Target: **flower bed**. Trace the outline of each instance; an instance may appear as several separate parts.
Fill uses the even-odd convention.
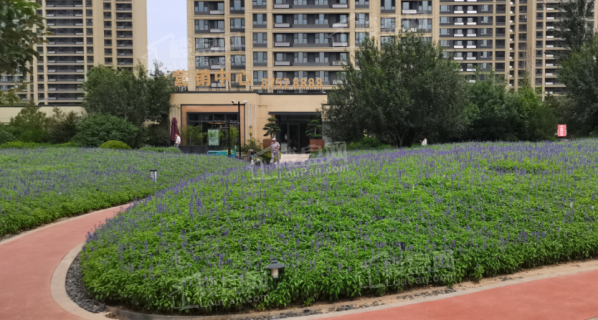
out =
[[[0,236],[48,223],[60,218],[117,205],[152,194],[155,188],[159,190],[173,186],[181,181],[210,172],[218,172],[238,167],[245,167],[245,163],[228,159],[216,159],[205,156],[149,153],[145,152],[98,149],[63,148],[39,148],[35,149],[0,149]],[[159,173],[158,183],[154,184],[150,178],[149,169],[156,169]]]
[[[266,167],[265,172],[242,170],[199,177],[176,186],[110,220],[89,236],[82,257],[84,280],[91,294],[106,302],[123,304],[138,310],[203,314],[236,311],[250,308],[265,309],[366,295],[379,295],[429,283],[450,284],[469,278],[476,279],[570,259],[589,257],[598,253],[598,218],[596,192],[598,153],[598,140],[580,140],[569,143],[471,143],[369,153],[326,159],[305,167]],[[273,257],[286,266],[276,282],[266,268]]]

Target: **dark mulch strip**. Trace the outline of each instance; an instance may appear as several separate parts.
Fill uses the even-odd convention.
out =
[[[81,253],[75,259],[69,268],[66,278],[66,291],[71,300],[77,304],[80,307],[92,313],[98,313],[107,311],[106,305],[90,297],[86,288],[83,283],[81,270],[80,259]]]

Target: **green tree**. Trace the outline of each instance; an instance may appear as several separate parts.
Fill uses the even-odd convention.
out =
[[[587,43],[580,49],[574,52],[566,59],[562,61],[558,76],[559,80],[567,86],[566,96],[570,99],[570,105],[567,109],[569,113],[568,118],[578,126],[572,130],[577,131],[581,134],[586,134],[598,128],[598,36],[595,36],[591,41]]]
[[[36,10],[40,7],[37,3],[24,0],[0,0],[0,74],[6,74],[10,75],[20,72],[24,73],[29,71],[26,64],[32,64],[34,57],[39,59],[40,55],[34,48],[35,44],[43,43],[43,37],[48,34],[44,22],[44,18],[36,14]]]
[[[264,136],[270,136],[271,140],[278,132],[282,131],[278,125],[276,118],[272,117],[270,118],[268,118],[268,123],[264,126],[263,130],[266,130],[266,134],[265,132]]]
[[[49,120],[47,116],[44,112],[40,111],[41,108],[32,103],[21,109],[17,116],[11,119],[8,126],[13,128],[12,133],[20,140],[24,142],[34,142],[38,143],[47,142],[48,138],[48,128]]]
[[[308,123],[306,130],[306,135],[311,139],[321,139],[322,137],[322,127],[321,122],[317,119],[313,119],[312,121]]]
[[[594,36],[594,31],[592,19],[594,15],[594,0],[561,0],[556,9],[560,10],[561,17],[556,23],[556,37],[563,38],[564,46],[565,50],[561,50],[557,51],[558,55],[560,59],[565,59],[574,51],[581,49],[585,43],[590,42]]]
[[[99,113],[113,115],[124,119],[139,127],[147,121],[162,123],[167,122],[170,105],[170,94],[174,92],[174,87],[170,76],[159,74],[150,77],[146,69],[141,65],[137,65],[133,72],[117,70],[111,67],[99,66],[92,69],[88,74],[87,79],[83,85],[86,95],[83,102],[84,109],[90,114]]]
[[[49,142],[57,144],[66,143],[70,141],[76,134],[78,125],[82,119],[81,115],[71,111],[67,113],[58,108],[54,108],[52,116],[50,116],[48,120]]]
[[[397,146],[409,145],[416,139],[424,137],[440,142],[456,139],[468,128],[468,109],[465,79],[457,69],[458,65],[446,57],[438,44],[427,41],[418,34],[407,34],[394,37],[380,49],[374,39],[368,38],[361,45],[355,56],[355,64],[350,60],[345,67],[342,83],[330,92],[327,106],[323,108],[323,114],[331,126],[325,133],[330,135],[334,141],[359,141],[365,136],[373,136]]]

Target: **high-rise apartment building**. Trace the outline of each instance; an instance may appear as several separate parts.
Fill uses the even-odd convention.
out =
[[[221,86],[212,76],[211,87],[196,87],[192,71],[209,69],[213,73],[222,68],[233,74],[231,88],[239,85],[234,73],[243,70],[253,78],[252,89],[259,90],[265,78],[271,83],[277,79],[321,79],[324,88],[329,88],[340,80],[343,65],[366,36],[373,36],[382,44],[398,32],[423,32],[424,36],[440,43],[449,55],[460,64],[460,68],[473,82],[476,69],[504,74],[509,86],[517,88],[521,80],[527,75],[533,86],[542,87],[544,93],[560,94],[565,87],[557,81],[557,64],[554,53],[562,46],[562,41],[554,36],[555,23],[561,16],[555,8],[557,0],[450,0],[428,1],[372,0],[243,0],[203,1],[187,0],[188,32],[191,42],[189,61],[189,90],[203,90]]]
[[[97,65],[110,65],[123,69],[131,69],[136,64],[141,63],[147,66],[147,0],[36,0],[41,7],[37,13],[46,19],[47,26],[53,35],[47,37],[47,43],[36,46],[42,58],[33,62],[33,74],[27,79],[30,84],[21,97],[31,99],[42,106],[79,107],[83,98],[83,92],[80,86],[91,68]],[[0,89],[6,90],[20,79],[21,75],[14,76],[1,76],[0,81]]]

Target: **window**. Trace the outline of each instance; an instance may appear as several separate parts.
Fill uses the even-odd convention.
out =
[[[366,32],[356,32],[355,35],[355,41],[356,45],[360,45],[361,43],[365,41],[365,40],[368,36],[368,33]]]
[[[394,37],[392,36],[382,36],[380,39],[381,45],[385,45],[386,44],[391,43]]]
[[[234,48],[240,48],[245,47],[245,37],[232,37],[230,38],[231,42],[231,47]]]
[[[230,10],[237,11],[243,11],[245,10],[244,5],[244,1],[242,0],[235,0],[231,1],[231,6]]]
[[[315,43],[322,44],[329,43],[328,39],[324,33],[316,33],[315,36]]]
[[[207,12],[209,11],[209,7],[206,2],[200,1],[196,1],[195,4],[195,12]]]
[[[253,43],[256,44],[267,44],[267,33],[253,33]]]
[[[263,25],[267,24],[267,18],[266,14],[254,14],[253,17],[253,24],[256,25]]]
[[[381,2],[382,10],[395,10],[395,1],[393,0],[382,0]]]
[[[207,67],[209,67],[209,57],[196,57],[196,68]]]
[[[440,24],[450,24],[451,22],[449,17],[442,16],[444,17],[440,17]]]
[[[315,25],[327,25],[328,23],[328,15],[322,14],[318,14],[320,15],[316,15]]]
[[[245,66],[246,64],[246,59],[245,55],[232,55],[231,58],[231,65],[234,66]]]
[[[254,52],[253,55],[253,59],[254,64],[257,63],[261,63],[266,64],[267,62],[267,52]]]
[[[231,29],[244,29],[245,27],[245,19],[243,18],[232,18],[231,20],[230,18],[231,25]]]
[[[308,38],[306,33],[295,33],[294,36],[294,43],[301,44],[307,44],[308,42]]]
[[[294,14],[293,17],[293,23],[296,24],[307,24],[307,14]],[[282,19],[280,22],[278,21],[278,17],[282,17],[281,15],[277,15],[277,23],[282,23]]]
[[[267,71],[254,71],[254,73],[253,77],[255,82],[261,82],[263,78],[267,78]]]
[[[384,29],[394,29],[395,27],[395,18],[381,18],[381,28]]]
[[[253,5],[256,6],[266,6],[267,4],[267,0],[253,0]]]

